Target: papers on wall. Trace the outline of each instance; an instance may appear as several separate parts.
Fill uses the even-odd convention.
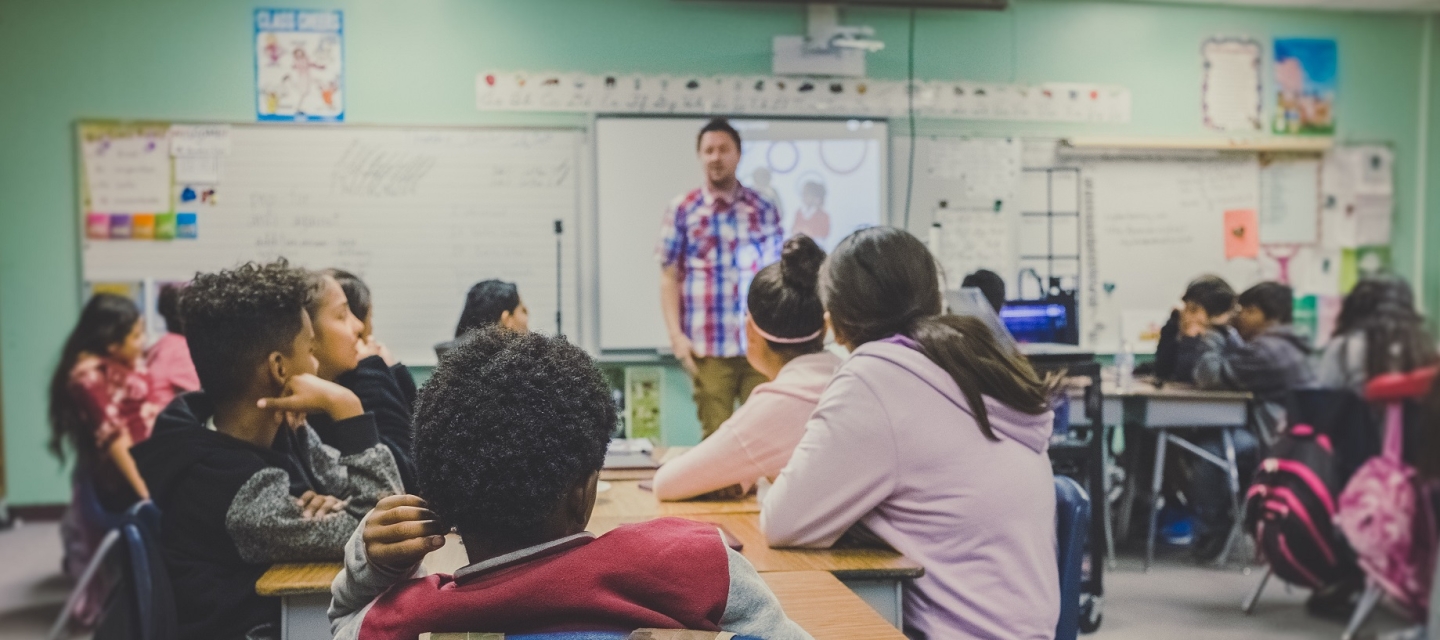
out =
[[[1245,258],[1256,258],[1259,254],[1259,226],[1257,212],[1253,209],[1233,209],[1224,211],[1224,233],[1225,255],[1226,259]]]
[[[1259,240],[1266,244],[1310,244],[1316,242],[1319,231],[1320,160],[1312,158],[1283,158],[1272,161],[1261,169],[1261,200]]]
[[[1321,242],[1325,247],[1348,248],[1371,245],[1389,245],[1391,238],[1394,203],[1393,164],[1393,151],[1387,147],[1369,145],[1339,148],[1327,155],[1322,166]]]
[[[935,210],[934,219],[939,226],[939,260],[944,270],[947,288],[957,287],[965,275],[980,269],[987,269],[1000,274],[1011,274],[1015,272],[1015,216],[1002,208],[960,208],[942,207]]]
[[[476,106],[480,111],[541,111],[627,113],[844,116],[901,117],[910,109],[906,82],[868,79],[830,79],[754,76],[681,76],[626,74],[599,75],[559,72],[488,71],[476,75]],[[1131,96],[1128,88],[1112,85],[1076,83],[1051,83],[1032,85],[981,83],[962,81],[917,81],[914,86],[914,109],[920,117],[983,120],[1126,123],[1131,117]]]
[[[262,121],[340,121],[344,120],[343,23],[342,12],[337,10],[304,10],[256,9],[255,14],[255,53],[257,118]]]
[[[1204,76],[1202,91],[1202,107],[1205,126],[1222,131],[1260,131],[1262,124],[1261,113],[1262,95],[1261,82],[1262,48],[1258,42],[1248,39],[1210,39],[1202,45]]]
[[[930,150],[930,158],[926,170],[933,179],[956,183],[945,191],[965,206],[999,208],[1014,194],[1020,179],[1022,147],[1020,140],[1012,138],[990,138],[960,139],[936,139]]]
[[[170,210],[170,157],[166,147],[165,127],[107,127],[82,133],[82,160],[88,198],[85,210],[99,214],[124,214],[165,212]]]
[[[1338,48],[1335,40],[1298,38],[1290,39],[1277,38],[1274,42],[1274,66],[1276,101],[1272,130],[1280,134],[1333,134],[1336,126],[1335,113],[1337,86]]]

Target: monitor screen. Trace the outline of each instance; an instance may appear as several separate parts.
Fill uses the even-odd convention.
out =
[[[1000,311],[1000,316],[1006,327],[1018,342],[1025,343],[1061,343],[1072,344],[1076,341],[1070,336],[1075,333],[1067,306],[1059,301],[1011,301]]]

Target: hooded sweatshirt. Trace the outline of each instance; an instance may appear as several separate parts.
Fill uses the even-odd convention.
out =
[[[337,422],[334,447],[322,444],[311,428],[281,429],[272,448],[262,448],[209,428],[215,409],[203,391],[181,395],[160,415],[151,438],[131,451],[163,517],[160,543],[174,590],[181,638],[243,638],[251,629],[280,622],[279,599],[257,596],[255,582],[273,562],[340,561],[345,542],[380,496],[400,491],[398,472],[389,451],[379,441],[372,413]],[[345,511],[317,519],[305,519],[294,498],[308,490],[350,501]]]
[[[693,449],[661,467],[656,474],[653,483],[654,495],[661,500],[682,500],[738,484],[747,492],[761,476],[773,481],[784,467],[804,433],[806,423],[819,400],[820,395],[840,364],[840,358],[827,351],[798,357],[785,364],[773,381],[756,386],[748,399],[716,432]]]
[[[1311,351],[1307,339],[1296,333],[1290,325],[1276,325],[1266,329],[1247,342],[1230,326],[1223,331],[1206,334],[1202,351],[1195,368],[1195,384],[1201,388],[1241,390],[1253,393],[1258,401],[1253,409],[1252,420],[1268,444],[1272,443],[1284,423],[1286,395],[1291,390],[1315,387],[1317,382],[1310,356]]]
[[[1060,607],[1053,479],[1047,452],[1053,414],[1027,415],[986,396],[984,400],[996,442],[983,435],[964,396],[951,376],[922,353],[907,337],[864,344],[845,362],[825,390],[797,448],[762,504],[761,525],[771,547],[830,547],[857,522],[925,569],[904,592],[905,632],[912,638],[1053,639]]]

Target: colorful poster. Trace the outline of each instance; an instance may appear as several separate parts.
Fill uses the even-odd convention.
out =
[[[1332,39],[1276,39],[1274,45],[1276,100],[1273,128],[1274,133],[1332,135],[1335,130],[1335,113],[1337,82],[1338,52],[1336,41]]]
[[[1224,240],[1226,259],[1243,258],[1257,258],[1259,254],[1259,225],[1257,212],[1252,209],[1237,209],[1224,211]]]
[[[85,127],[81,132],[82,155],[88,211],[98,214],[140,213],[170,210],[170,158],[165,143],[164,126]]]
[[[344,120],[343,31],[342,12],[337,10],[303,10],[257,9],[255,13],[255,53],[257,118],[262,121],[323,121],[336,122]]]

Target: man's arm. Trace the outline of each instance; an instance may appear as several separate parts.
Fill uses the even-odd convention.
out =
[[[672,264],[661,268],[660,283],[660,293],[662,310],[671,346],[675,356],[682,366],[692,377],[696,375],[698,370],[694,360],[693,346],[688,336],[684,333],[681,323],[681,297],[680,290],[682,277],[678,266]]]

